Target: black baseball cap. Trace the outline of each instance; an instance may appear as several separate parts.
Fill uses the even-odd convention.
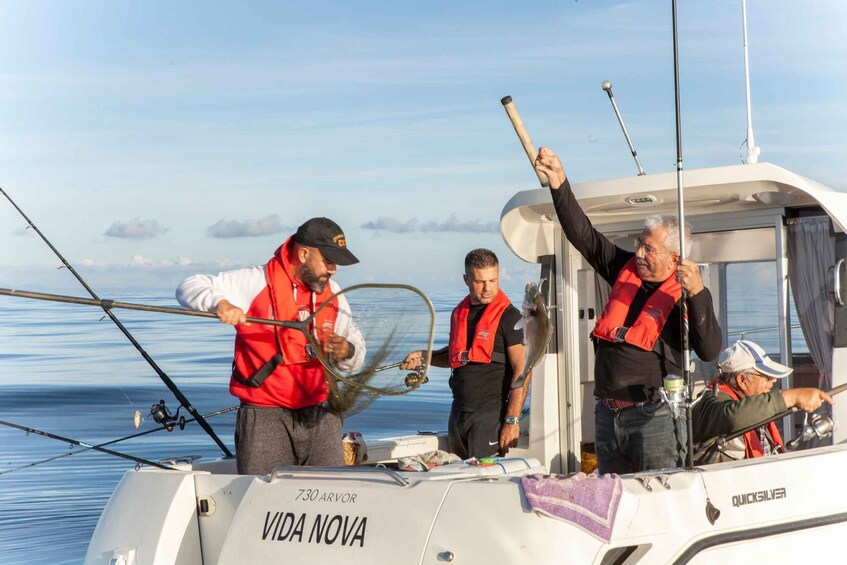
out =
[[[333,221],[324,217],[317,217],[307,221],[299,227],[293,237],[293,241],[302,245],[318,248],[327,260],[337,265],[350,265],[360,262],[347,248],[345,236],[341,228]]]

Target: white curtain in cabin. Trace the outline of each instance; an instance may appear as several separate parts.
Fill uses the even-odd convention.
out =
[[[834,300],[828,289],[827,280],[829,269],[835,262],[835,242],[828,216],[788,219],[788,249],[789,261],[788,276],[797,313],[803,334],[809,347],[811,356],[820,373],[819,386],[824,389],[831,389],[833,328],[834,324]]]

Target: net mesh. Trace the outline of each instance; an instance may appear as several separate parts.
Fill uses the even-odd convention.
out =
[[[352,286],[338,293],[333,299],[338,304],[339,312],[336,327],[344,327],[346,322],[351,322],[355,328],[350,336],[350,342],[362,344],[364,351],[358,351],[351,359],[339,361],[316,347],[318,357],[325,367],[325,375],[330,392],[329,399],[333,409],[344,416],[349,416],[363,410],[381,395],[405,395],[427,381],[428,366],[424,366],[415,370],[401,369],[400,364],[411,351],[424,351],[424,359],[430,359],[434,329],[434,311],[430,301],[418,290],[406,285],[365,285]],[[326,341],[328,336],[319,332],[318,341]]]

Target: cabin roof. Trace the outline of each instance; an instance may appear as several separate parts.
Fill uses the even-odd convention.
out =
[[[757,163],[683,171],[684,209],[686,221],[691,222],[697,231],[697,217],[719,217],[726,229],[731,229],[734,222],[743,224],[745,216],[771,211],[780,213],[787,208],[798,208],[818,205],[829,214],[837,230],[844,232],[847,225],[847,195],[810,179],[769,163]],[[677,214],[677,173],[669,172],[574,184],[574,193],[593,224],[600,230],[630,223],[642,223],[647,216],[654,214]],[[549,192],[547,188],[518,192],[506,205],[501,215],[500,229],[505,242],[516,255],[529,262],[536,262],[538,257],[553,254],[554,234],[558,226]]]

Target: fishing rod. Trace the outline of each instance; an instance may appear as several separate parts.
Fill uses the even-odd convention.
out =
[[[408,390],[396,391],[372,386],[351,380],[360,375],[365,375],[399,367],[401,363],[396,363],[380,367],[368,367],[358,374],[345,376],[340,374],[332,365],[331,360],[321,354],[319,344],[309,330],[311,321],[325,305],[331,304],[329,300],[322,304],[320,308],[308,318],[302,321],[279,320],[253,317],[246,317],[248,323],[264,324],[298,330],[304,333],[310,341],[319,361],[335,378],[352,386],[380,394],[391,395],[405,394],[427,381],[427,370],[432,349],[433,329],[431,327],[424,369],[416,371],[416,379],[407,379]],[[100,307],[107,313],[116,308],[179,315],[205,318],[218,320],[217,315],[209,312],[179,308],[156,306],[96,298],[92,299],[62,295],[0,288],[0,295]],[[416,288],[407,285],[369,283],[350,286],[335,295],[362,288],[400,288],[412,290],[423,297],[434,320],[434,308],[428,298]],[[201,415],[189,410],[199,424],[205,423]]]
[[[827,416],[822,418],[814,420],[811,425],[804,426],[804,429],[798,437],[786,443],[786,449],[794,449],[800,443],[814,437],[824,437],[833,431],[835,425],[831,417]],[[727,443],[751,431],[788,416],[789,416],[801,410],[795,406],[752,425],[746,427],[727,435],[723,435],[716,438],[708,443],[707,451]],[[826,391],[831,397],[847,390],[847,384],[843,384]],[[709,394],[709,388],[702,394]]]
[[[104,312],[115,324],[159,376],[162,381],[177,399],[197,421],[204,430],[216,443],[223,450],[225,457],[234,457],[231,452],[214,431],[165,372],[160,368],[114,314],[108,308],[103,307]],[[99,300],[97,295],[62,255],[14,201],[5,190],[0,187],[0,191],[39,236],[50,248],[63,264],[93,298]]]
[[[168,470],[177,470],[172,467],[138,457],[115,451],[62,436],[54,434],[38,429],[20,425],[2,420],[0,420],[0,424],[24,431],[28,434],[32,433],[71,444],[133,461],[138,464],[142,464]]]
[[[6,474],[57,460],[86,452],[92,450],[97,450],[106,446],[112,445],[164,430],[172,431],[174,426],[163,423],[162,426],[99,444],[85,447],[77,451],[72,451],[23,465],[10,469],[0,471],[0,475]],[[239,406],[234,406],[228,408],[205,414],[202,416],[206,419],[222,414],[237,410]],[[181,430],[188,423],[196,422],[196,419],[192,418],[181,422]]]
[[[674,75],[675,118],[676,142],[676,159],[678,214],[679,248],[679,263],[686,259],[686,237],[684,205],[682,140],[679,66],[677,0],[672,0],[673,57]],[[689,336],[689,328],[687,310],[687,292],[681,285],[680,319],[683,382],[685,387],[685,395],[686,403],[685,416],[687,432],[687,451],[685,461],[685,468],[693,468],[693,432],[691,402],[692,381],[690,365]]]
[[[535,169],[535,163],[537,156],[537,152],[521,118],[514,104],[511,96],[505,96],[500,100],[519,138],[519,140],[530,162],[532,168],[538,178],[542,188],[549,187],[549,181],[545,175]]]

